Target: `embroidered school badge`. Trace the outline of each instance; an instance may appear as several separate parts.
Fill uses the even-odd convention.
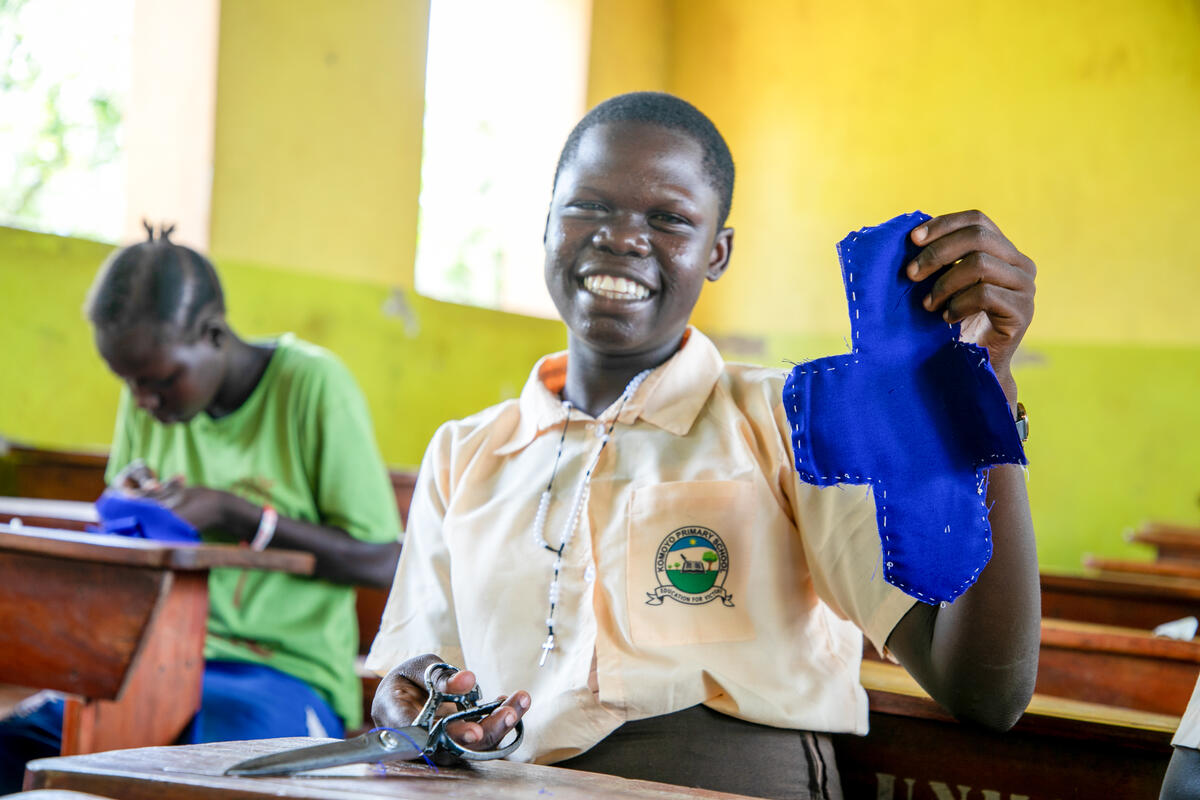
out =
[[[648,605],[661,605],[665,596],[688,605],[701,605],[719,598],[726,607],[733,607],[732,596],[723,586],[728,573],[729,558],[727,549],[721,538],[712,529],[696,526],[688,526],[671,531],[659,546],[655,558],[655,570],[659,586],[648,594]]]

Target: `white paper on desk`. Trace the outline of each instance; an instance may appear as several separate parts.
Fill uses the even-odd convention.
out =
[[[1194,615],[1162,624],[1154,628],[1153,634],[1157,637],[1188,641],[1194,638],[1200,625],[1200,621]]]

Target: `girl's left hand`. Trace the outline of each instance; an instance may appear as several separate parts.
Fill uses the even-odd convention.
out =
[[[936,280],[924,302],[925,309],[939,313],[949,323],[962,322],[961,338],[987,348],[992,367],[1011,402],[1015,402],[1015,385],[1011,373],[1011,360],[1033,317],[1036,267],[1032,260],[1019,251],[987,216],[978,211],[966,211],[935,217],[915,228],[910,235],[913,242],[924,247],[906,269],[908,277],[914,281],[921,281],[949,266]]]

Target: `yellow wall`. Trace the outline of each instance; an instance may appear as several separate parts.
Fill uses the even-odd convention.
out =
[[[728,136],[743,176],[734,205],[739,265],[705,310],[720,326],[760,328],[765,318],[778,330],[844,330],[842,311],[826,301],[839,287],[830,245],[849,230],[917,207],[932,213],[981,207],[1041,266],[1035,337],[1092,341],[1200,344],[1200,329],[1184,324],[1200,291],[1200,238],[1180,235],[1190,227],[1200,194],[1200,158],[1195,157],[1200,123],[1200,5],[1179,1],[1079,3],[1008,2],[848,3],[709,1],[702,15],[689,3],[678,4],[671,27],[676,55],[670,86],[711,113]],[[794,286],[794,292],[764,291],[760,264],[769,264],[777,287]]]
[[[812,0],[667,0],[644,9],[626,0],[596,0],[592,61],[593,101],[630,89],[662,89],[682,95],[710,115],[728,139],[739,171],[730,223],[737,229],[732,267],[719,283],[706,289],[694,319],[725,343],[725,354],[773,364],[843,351],[849,330],[834,244],[849,231],[916,208],[935,214],[980,207],[1039,265],[1037,314],[1015,371],[1033,420],[1029,477],[1043,564],[1076,568],[1084,551],[1131,555],[1119,534],[1149,517],[1200,523],[1200,402],[1200,327],[1191,322],[1200,288],[1200,238],[1189,234],[1200,199],[1200,6],[1180,0],[1050,4],[1019,0],[835,3]]]
[[[673,4],[668,0],[594,0],[589,63],[588,106],[593,106],[611,96],[629,91],[646,90],[667,91],[673,57],[670,29],[673,16]]]
[[[712,115],[729,139],[740,170],[732,220],[739,232],[730,274],[706,291],[696,319],[722,342],[727,356],[775,364],[842,351],[847,324],[833,245],[847,231],[917,207],[936,213],[973,205],[987,210],[1040,265],[1038,313],[1016,375],[1033,418],[1030,483],[1044,564],[1074,567],[1083,551],[1127,554],[1118,534],[1146,517],[1200,523],[1196,464],[1200,446],[1200,340],[1191,305],[1200,290],[1200,246],[1185,215],[1198,206],[1200,162],[1191,143],[1200,140],[1200,27],[1194,2],[1036,4],[1020,1],[840,4],[767,0],[595,0],[590,99],[645,87],[679,92]],[[249,336],[289,329],[337,351],[367,392],[386,461],[414,466],[436,424],[515,394],[535,357],[564,343],[560,324],[428,301],[388,287],[409,286],[414,245],[427,3],[422,0],[335,3],[229,0],[222,11],[211,248],[227,285],[233,323]],[[118,386],[95,357],[78,308],[106,245],[0,229],[0,337],[5,375],[21,379],[0,395],[0,433],[51,447],[107,444]]]
[[[565,345],[560,323],[431,301],[398,288],[411,286],[416,231],[428,3],[423,0],[358,0],[349,4],[290,0],[232,0],[221,5],[211,251],[226,288],[231,321],[242,335],[261,336],[288,330],[332,349],[347,363],[366,393],[385,460],[395,466],[416,466],[437,424],[517,395],[535,358]],[[0,393],[0,435],[41,446],[105,449],[110,439],[119,385],[97,358],[81,310],[84,294],[110,245],[0,228],[0,295],[9,311],[0,315],[4,375],[20,377],[15,390]]]
[[[763,332],[845,332],[843,309],[827,301],[841,291],[832,244],[850,230],[918,207],[933,214],[980,206],[1041,266],[1035,337],[1107,342],[1200,343],[1200,327],[1184,324],[1200,291],[1200,238],[1186,235],[1200,199],[1200,5],[1180,1],[1072,3],[936,0],[921,5],[893,2],[848,3],[784,0],[679,0],[666,5],[667,20],[619,28],[630,12],[626,0],[597,0],[597,32],[633,31],[634,49],[671,55],[665,74],[656,64],[631,71],[648,56],[631,59],[616,35],[594,39],[593,67],[604,70],[594,100],[629,89],[664,88],[688,98],[712,117],[730,142],[739,172],[731,222],[738,227],[735,260],[719,291],[709,292],[698,314],[708,327]],[[636,38],[647,31],[664,31],[655,47]]]
[[[350,3],[315,0],[234,0],[222,3],[219,46],[211,254],[217,259],[235,259],[347,278],[360,278],[411,287],[416,235],[428,11],[426,0],[356,0]]]
[[[437,302],[368,282],[284,272],[277,268],[226,259],[216,262],[225,286],[231,322],[239,333],[254,337],[289,331],[336,351],[354,374],[367,397],[384,460],[396,467],[416,467],[436,425],[517,395],[536,357],[566,345],[561,323]],[[98,359],[80,306],[96,270],[112,246],[0,227],[0,294],[8,310],[0,316],[0,342],[4,342],[3,371],[10,389],[0,393],[0,435],[44,447],[106,450],[110,441],[120,384]]]

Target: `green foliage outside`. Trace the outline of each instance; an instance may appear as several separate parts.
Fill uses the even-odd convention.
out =
[[[122,94],[129,77],[116,66],[89,69],[87,54],[79,52],[73,41],[57,38],[52,25],[62,25],[63,14],[71,12],[71,6],[45,0],[0,0],[0,224],[112,240],[118,236],[124,196],[121,162]],[[123,3],[102,4],[111,15],[118,46],[129,47],[129,26],[120,12]],[[109,46],[113,38],[97,34],[97,47]],[[75,24],[86,25],[88,20],[76,20]]]

